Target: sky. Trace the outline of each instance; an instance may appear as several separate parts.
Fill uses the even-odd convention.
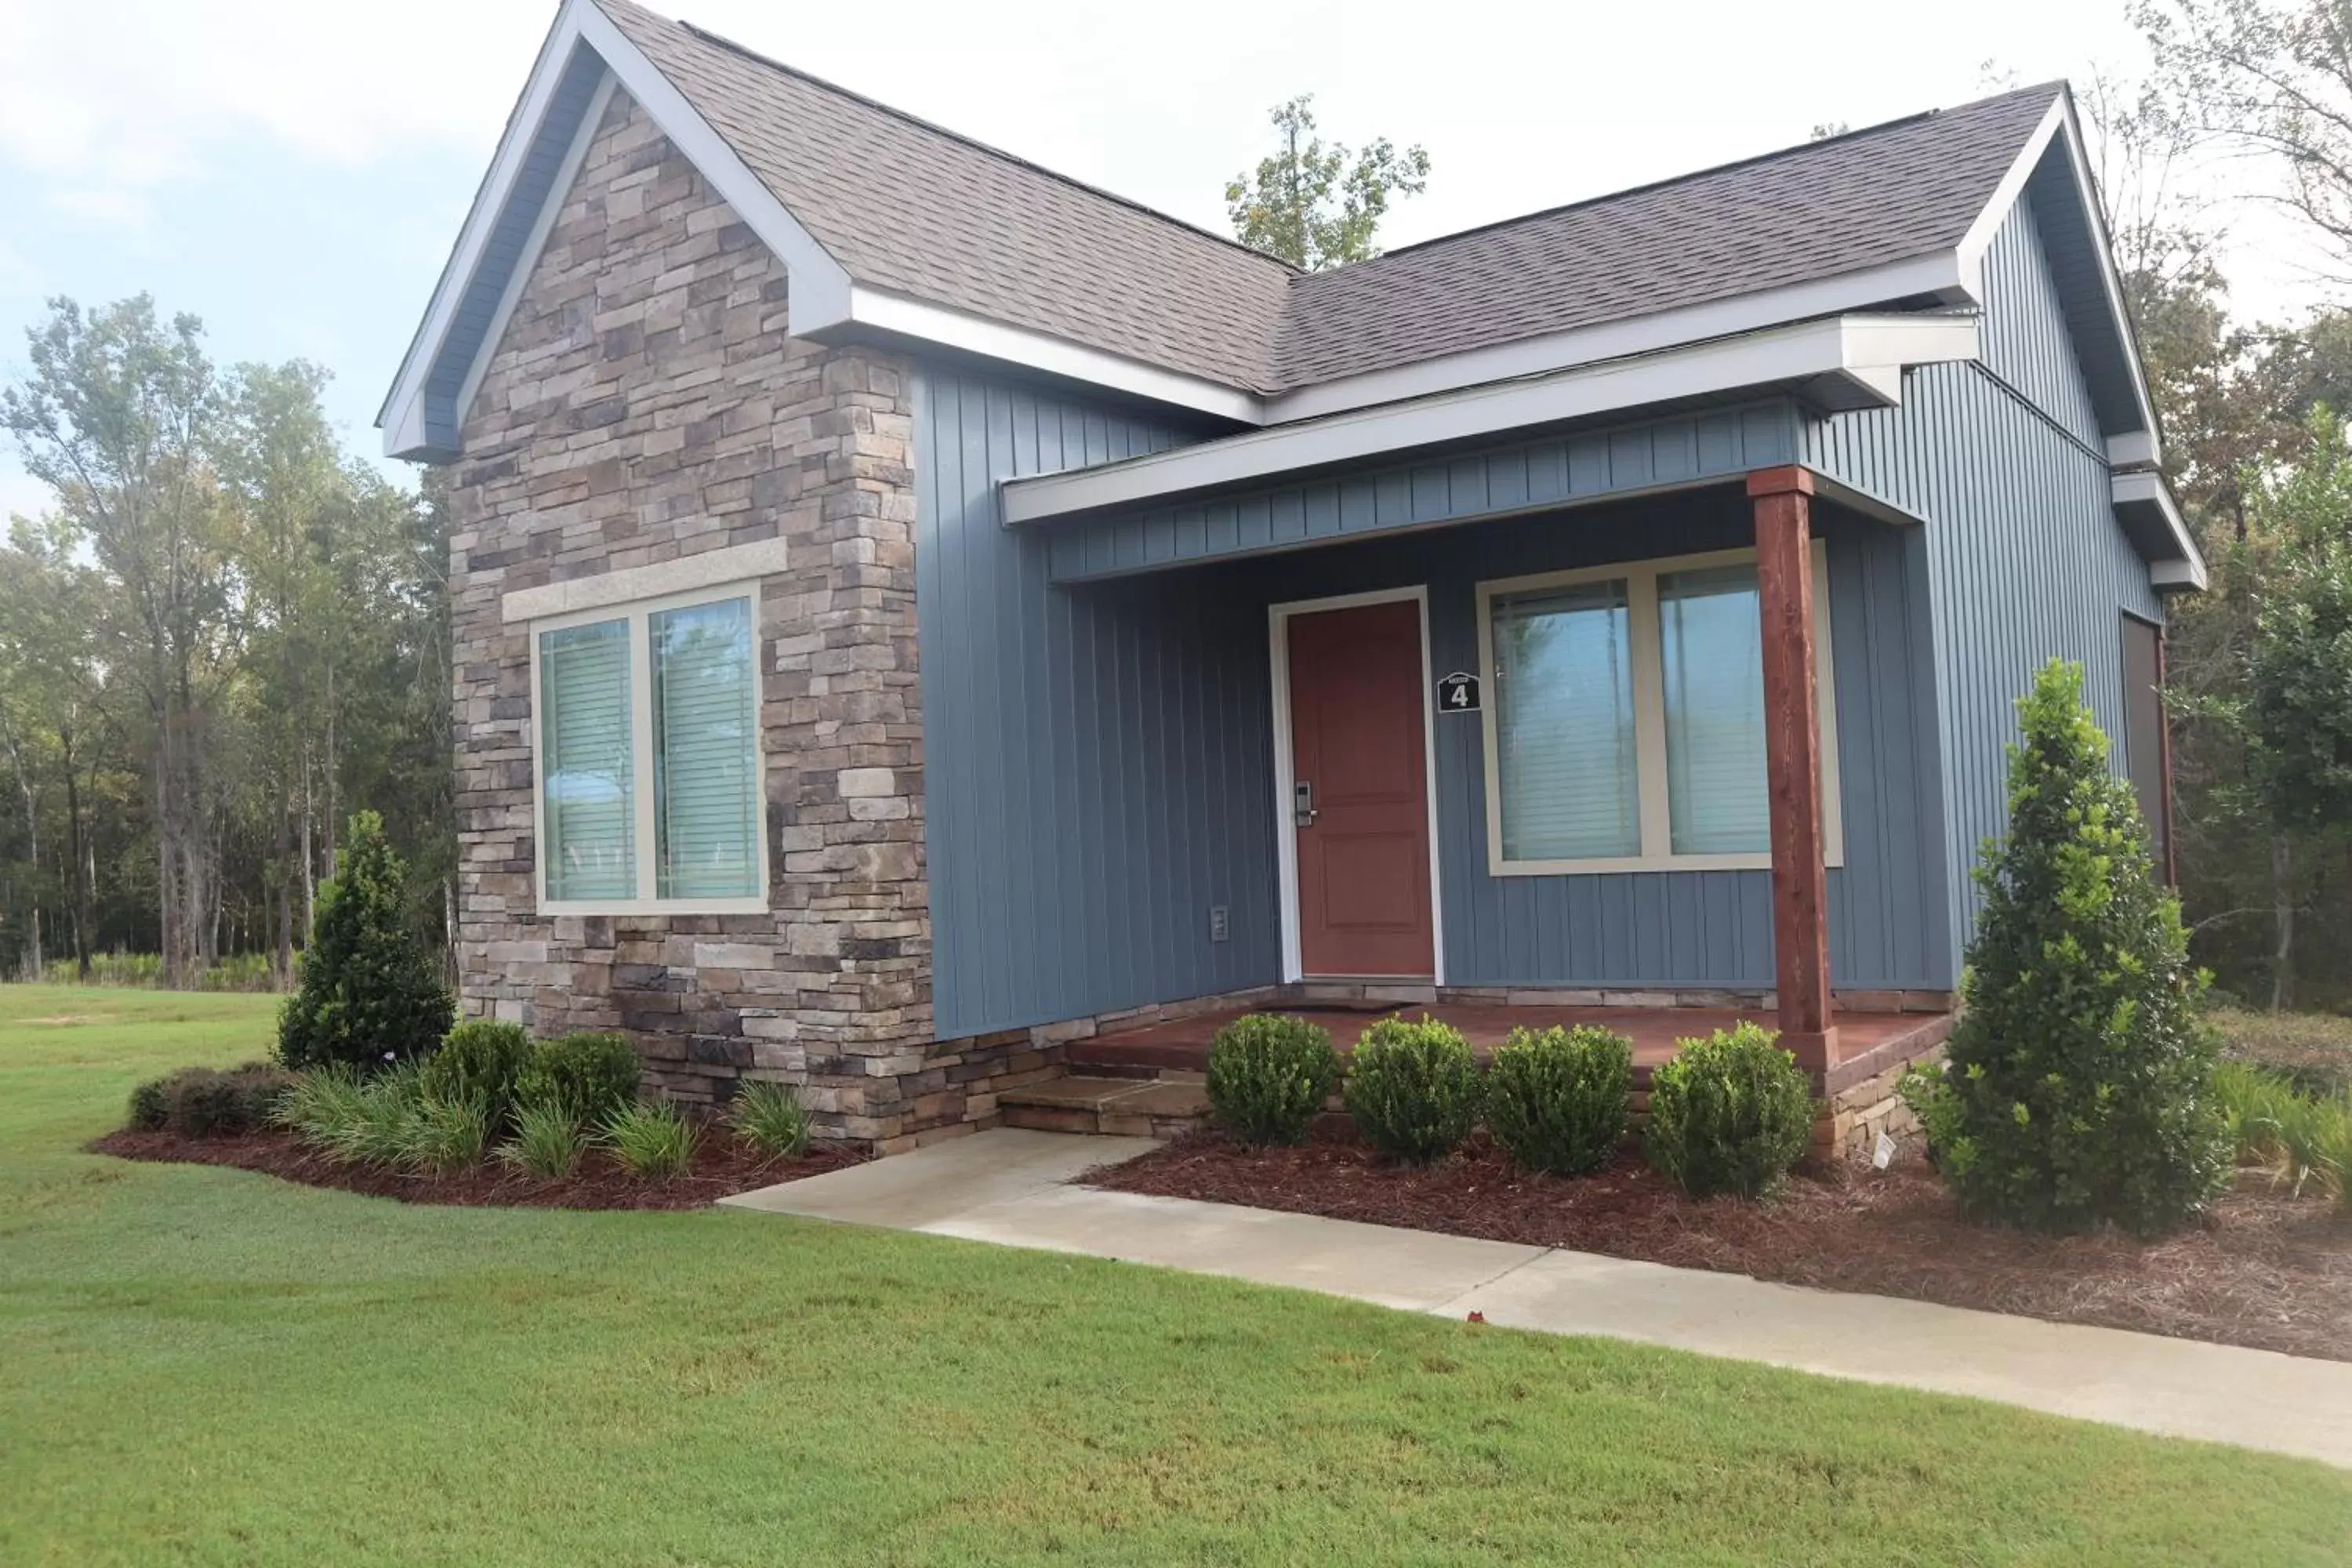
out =
[[[806,70],[1222,233],[1223,182],[1271,149],[1265,110],[1285,97],[1312,91],[1325,134],[1356,144],[1379,135],[1427,147],[1434,163],[1427,194],[1394,210],[1381,237],[1395,246],[1788,145],[1822,122],[1859,126],[2047,79],[2137,70],[2145,61],[2118,0],[1976,0],[1958,30],[1947,12],[1874,0],[1682,0],[1656,3],[1289,5],[1195,0],[1180,6],[876,0],[830,5],[740,0],[653,0],[654,5]],[[219,363],[309,358],[330,370],[329,411],[355,451],[381,453],[373,422],[555,10],[551,0],[404,0],[389,7],[322,0],[0,0],[0,384],[25,373],[24,333],[59,293],[90,305],[148,290],[163,313],[194,312]],[[2275,314],[2307,303],[2310,287],[2284,245],[2242,229],[2231,261],[2242,312]],[[39,510],[47,494],[0,444],[0,513]]]

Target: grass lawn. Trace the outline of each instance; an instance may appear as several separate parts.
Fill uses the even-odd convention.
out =
[[[760,1215],[413,1208],[220,1169],[128,1165],[76,1152],[116,1121],[131,1082],[170,1066],[259,1054],[269,998],[0,986],[0,1563],[2342,1563],[2352,1552],[2352,1477],[2322,1467],[1632,1346],[1494,1331],[1220,1280]]]

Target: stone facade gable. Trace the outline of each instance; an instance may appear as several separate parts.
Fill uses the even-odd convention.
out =
[[[451,574],[460,858],[459,954],[466,1011],[521,1020],[541,1036],[579,1028],[624,1028],[638,1044],[652,1088],[686,1100],[723,1101],[745,1074],[798,1083],[824,1131],[891,1148],[985,1110],[967,1089],[1030,1048],[1024,1038],[940,1046],[933,1040],[914,579],[911,375],[895,357],[799,342],[786,336],[787,272],[624,93],[614,93],[465,417],[463,459],[454,468]],[[786,569],[762,580],[759,629],[772,910],[765,915],[540,917],[535,907],[529,626],[500,618],[505,594],[780,537]]]

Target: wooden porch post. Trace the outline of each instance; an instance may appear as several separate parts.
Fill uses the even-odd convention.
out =
[[[1810,521],[1812,478],[1805,468],[1792,466],[1749,472],[1746,485],[1754,508],[1765,710],[1780,1042],[1820,1084],[1839,1058],[1837,1031],[1831,1019],[1820,744]]]

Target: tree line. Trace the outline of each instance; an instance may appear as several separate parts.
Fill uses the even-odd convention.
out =
[[[327,373],[307,363],[215,364],[195,317],[162,318],[144,295],[93,310],[61,298],[26,335],[26,371],[0,392],[0,422],[52,500],[38,518],[14,517],[0,559],[0,762],[9,804],[0,814],[0,973],[41,974],[61,961],[84,975],[110,950],[158,954],[166,984],[193,984],[236,955],[255,956],[283,984],[337,848],[338,823],[358,805],[376,810],[414,867],[419,931],[445,942],[455,864],[448,735],[447,517],[433,476],[413,493],[345,451],[320,403]]]

